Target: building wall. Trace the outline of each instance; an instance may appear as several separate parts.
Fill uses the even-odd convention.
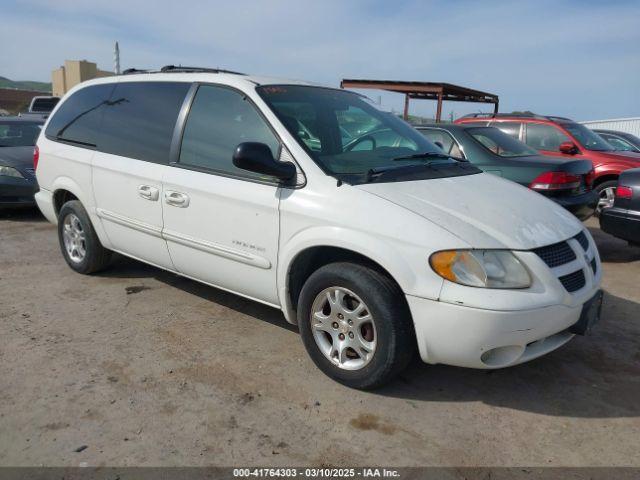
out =
[[[624,119],[616,119],[580,122],[591,129],[605,129],[619,131],[629,133],[640,137],[640,118],[628,118]]]
[[[0,88],[0,110],[4,110],[10,114],[15,114],[26,111],[33,97],[38,96],[48,95],[48,92],[24,90],[7,88]]]
[[[52,91],[54,96],[62,96],[73,87],[81,82],[95,78],[104,77],[114,75],[111,72],[98,69],[96,63],[85,61],[87,60],[66,60],[64,65],[52,72]]]

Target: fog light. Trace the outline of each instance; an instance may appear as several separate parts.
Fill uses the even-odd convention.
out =
[[[481,361],[488,366],[497,368],[507,366],[513,363],[521,356],[525,349],[524,346],[513,345],[511,346],[504,346],[488,350],[481,355]]]

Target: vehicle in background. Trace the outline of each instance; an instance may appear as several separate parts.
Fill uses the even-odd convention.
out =
[[[618,151],[640,152],[640,138],[632,134],[620,131],[599,129],[592,130],[603,138]]]
[[[34,147],[44,121],[35,119],[28,119],[21,117],[0,117],[0,207],[35,206],[34,195],[38,188],[33,166],[34,152]]]
[[[613,206],[603,209],[600,216],[600,226],[603,231],[622,239],[626,240],[633,245],[640,246],[640,168],[625,171],[620,174],[617,187]]]
[[[28,113],[48,114],[52,112],[55,107],[60,100],[60,97],[54,96],[36,96],[32,98],[32,99],[28,109]]]
[[[307,84],[198,68],[166,67],[159,72],[126,74],[87,81],[75,86],[53,112],[38,140],[40,154],[36,169],[40,189],[35,197],[46,218],[58,225],[58,238],[64,259],[75,272],[88,274],[107,267],[112,250],[282,310],[287,321],[298,325],[305,348],[316,365],[329,376],[353,388],[374,388],[397,376],[417,350],[425,362],[480,368],[501,368],[531,360],[563,346],[577,334],[587,334],[600,315],[602,270],[596,246],[588,231],[573,215],[541,196],[510,181],[486,174],[470,163],[452,158],[399,118],[380,111],[353,92]]]
[[[556,158],[544,156],[534,149],[506,134],[497,128],[471,125],[433,124],[414,127],[449,155],[466,159],[482,170],[505,178],[530,188],[562,206],[582,220],[589,218],[594,212],[598,202],[598,195],[592,190],[593,174],[593,166],[589,160],[568,160],[560,157]]]
[[[455,124],[472,124],[498,127],[506,133],[547,155],[591,160],[595,171],[594,188],[600,197],[597,211],[612,204],[619,174],[624,170],[640,167],[640,153],[618,151],[595,132],[586,127],[567,118],[529,114],[471,114],[456,120]]]

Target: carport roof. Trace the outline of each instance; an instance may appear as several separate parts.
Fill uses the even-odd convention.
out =
[[[405,110],[404,114],[406,119],[408,112],[408,99],[415,99],[438,100],[438,106],[437,121],[440,121],[441,111],[443,101],[452,101],[482,103],[490,103],[495,105],[495,112],[497,113],[499,101],[498,95],[452,84],[446,83],[407,81],[383,80],[355,79],[343,79],[341,82],[341,88],[365,89],[378,89],[405,94]]]

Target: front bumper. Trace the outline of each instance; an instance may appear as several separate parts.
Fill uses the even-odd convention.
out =
[[[602,230],[614,236],[628,241],[632,243],[636,243],[640,244],[640,212],[637,212],[625,209],[621,209],[616,207],[612,207],[603,209],[600,215],[600,226]]]
[[[37,183],[34,179],[26,178],[20,178],[4,176],[0,176],[0,207],[35,206],[34,195],[38,188]]]
[[[407,295],[407,299],[413,318],[420,355],[423,361],[433,364],[439,363],[463,367],[490,369],[506,367],[522,363],[541,356],[554,350],[568,342],[574,336],[568,329],[580,319],[583,303],[570,306],[561,304],[525,310],[504,311],[480,309]]]

